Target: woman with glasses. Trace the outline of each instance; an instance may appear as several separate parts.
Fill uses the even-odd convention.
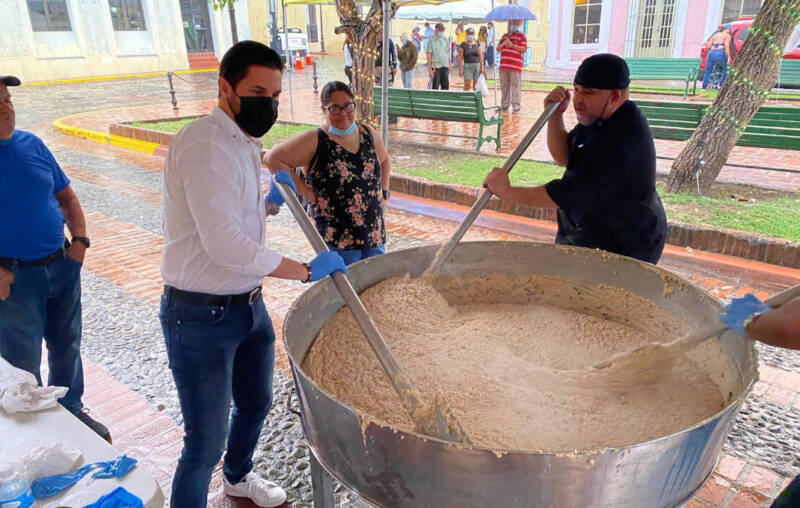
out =
[[[330,248],[340,254],[347,265],[385,252],[384,203],[389,197],[390,165],[388,153],[380,138],[371,126],[355,122],[355,105],[353,93],[347,85],[336,80],[326,84],[320,92],[321,106],[326,122],[321,127],[298,135],[274,147],[269,153],[265,164],[273,171],[282,170],[291,173],[298,192],[310,206],[310,213],[316,224],[317,229]],[[293,172],[296,167],[302,168],[303,179]]]

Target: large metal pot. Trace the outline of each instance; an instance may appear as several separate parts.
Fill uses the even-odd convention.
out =
[[[310,287],[292,306],[285,321],[284,335],[302,410],[304,430],[313,453],[328,472],[360,496],[382,507],[512,507],[516,506],[559,507],[675,507],[690,498],[711,473],[729,427],[758,373],[754,347],[742,338],[731,334],[721,340],[720,362],[728,362],[734,379],[727,381],[730,394],[727,406],[714,416],[678,433],[623,448],[571,454],[554,454],[517,451],[501,454],[482,448],[460,448],[446,442],[376,424],[323,391],[300,367],[319,331],[343,304],[331,280]],[[591,250],[521,242],[470,242],[461,244],[445,268],[444,274],[489,273],[560,275],[570,280],[623,287],[696,324],[708,324],[719,313],[719,303],[696,287],[664,270],[627,258]],[[437,247],[431,246],[394,252],[358,263],[348,271],[351,282],[359,292],[387,278],[408,273],[415,277],[427,268]]]

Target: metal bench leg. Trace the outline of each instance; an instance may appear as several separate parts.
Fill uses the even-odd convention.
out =
[[[335,508],[334,492],[333,487],[333,479],[318,462],[313,452],[309,452],[312,482],[313,500],[313,508]]]

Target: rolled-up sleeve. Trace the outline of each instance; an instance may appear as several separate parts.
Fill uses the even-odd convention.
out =
[[[244,175],[240,173],[235,160],[224,148],[213,143],[199,143],[181,153],[177,161],[188,207],[197,229],[202,245],[212,262],[237,273],[262,277],[271,273],[277,268],[283,258],[280,254],[265,247],[261,238],[255,239],[245,233],[243,209],[241,202]]]

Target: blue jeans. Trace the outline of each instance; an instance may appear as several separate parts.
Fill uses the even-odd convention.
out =
[[[492,45],[493,46],[488,46],[484,56],[485,64],[486,65],[490,67],[494,67],[495,49],[496,48]]]
[[[712,74],[717,66],[722,67],[722,76],[719,80],[719,82],[714,84],[721,86],[726,77],[727,71],[727,58],[724,49],[716,49],[711,51],[707,54],[705,71],[703,78],[702,88],[707,89]]]
[[[403,84],[405,88],[413,88],[413,80],[414,68],[405,71],[401,71]]]
[[[253,467],[252,457],[266,416],[272,404],[272,388],[275,333],[260,295],[251,305],[202,306],[185,303],[163,295],[159,315],[165,339],[169,363],[177,389],[184,421],[184,445],[172,485],[171,506],[182,508],[205,507],[211,474],[228,442],[222,471],[230,483],[238,483]],[[234,409],[229,419],[231,400]]]
[[[379,247],[369,248],[361,250],[343,250],[331,248],[331,250],[339,254],[343,259],[346,265],[349,265],[361,260],[380,255],[385,253],[385,246],[381,246]]]
[[[65,255],[63,259],[58,259],[44,266],[29,266],[13,268],[14,278],[8,299],[0,301],[0,355],[13,365],[34,374],[41,385],[40,369],[43,337],[47,347],[49,372],[48,385],[67,386],[69,391],[58,401],[68,410],[76,414],[83,407],[81,400],[84,389],[84,382],[80,350],[82,326],[81,307],[80,263]]]

